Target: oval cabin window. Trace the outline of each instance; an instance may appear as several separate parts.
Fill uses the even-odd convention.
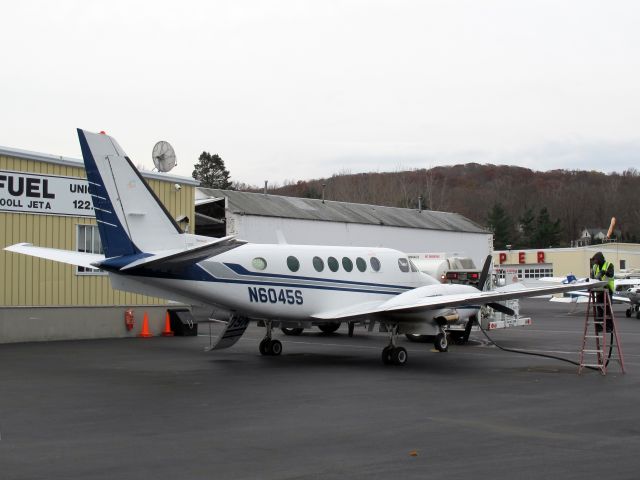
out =
[[[297,272],[299,270],[300,266],[299,260],[295,257],[290,255],[287,259],[287,265],[289,269],[293,272]]]

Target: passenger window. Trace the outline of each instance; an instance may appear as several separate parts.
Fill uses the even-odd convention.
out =
[[[265,270],[267,265],[267,263],[265,259],[261,257],[257,257],[253,259],[252,264],[253,268],[257,270]]]
[[[380,270],[381,266],[380,260],[376,258],[378,257],[371,257],[370,262],[370,264],[372,268],[375,272],[378,272]]]
[[[359,257],[356,260],[356,265],[358,269],[360,272],[364,272],[366,269],[366,262],[363,258]]]
[[[316,271],[321,272],[324,270],[324,262],[320,257],[316,256],[315,255],[312,262],[314,267]]]
[[[299,270],[300,266],[299,260],[295,257],[290,255],[287,259],[287,265],[289,269],[293,272],[297,272]]]
[[[337,259],[333,257],[329,257],[327,262],[329,269],[333,272],[337,272],[339,268],[339,264]]]
[[[342,265],[345,271],[350,272],[353,270],[353,263],[350,258],[346,257],[343,257],[342,261]]]
[[[399,259],[398,260],[398,265],[401,271],[404,272],[409,272],[409,264],[407,259],[405,258],[401,258]]]

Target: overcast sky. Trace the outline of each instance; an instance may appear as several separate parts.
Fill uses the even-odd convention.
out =
[[[640,164],[640,1],[528,1],[524,0],[360,1],[343,0],[241,1],[40,1],[20,0],[1,3],[0,145],[81,158],[75,127],[112,134],[136,164],[152,168],[151,151],[156,140],[168,140],[178,153],[178,165],[173,173],[189,176],[201,151],[221,154],[234,180],[256,184],[315,178],[339,172],[388,171],[469,162],[512,164],[543,170],[559,168],[622,171]]]

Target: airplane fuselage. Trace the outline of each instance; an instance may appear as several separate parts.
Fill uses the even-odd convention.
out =
[[[157,276],[163,272],[149,272],[149,276],[134,279],[165,292],[163,296],[213,305],[253,318],[299,321],[309,321],[316,313],[342,309],[362,303],[385,301],[419,287],[429,287],[429,293],[435,296],[478,291],[472,286],[443,284],[416,269],[403,252],[385,248],[291,245],[247,244],[205,260],[178,275]],[[454,310],[446,309],[421,314],[416,320],[427,321]],[[471,307],[457,311],[461,321],[476,313],[478,309]]]

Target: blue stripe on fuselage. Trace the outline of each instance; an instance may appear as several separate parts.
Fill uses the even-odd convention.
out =
[[[214,283],[239,284],[244,285],[269,286],[282,287],[297,289],[310,289],[365,293],[392,295],[397,295],[413,287],[397,287],[389,286],[389,288],[400,288],[404,289],[403,291],[375,290],[362,288],[333,286],[310,284],[296,284],[287,282],[269,281],[242,279],[227,279],[217,278],[200,266],[196,264],[182,268],[163,271],[159,269],[154,269],[146,267],[142,267],[122,272],[128,275],[139,276],[150,278],[158,278],[180,280],[203,281]],[[379,285],[379,287],[385,287],[385,285]]]
[[[223,264],[239,275],[262,277],[266,277],[290,279],[295,280],[321,282],[328,283],[326,282],[365,287],[391,288],[395,289],[410,290],[414,288],[414,287],[373,283],[353,281],[341,280],[326,278],[299,276],[283,274],[275,274],[259,272],[251,272],[241,265],[232,263],[225,263]]]

